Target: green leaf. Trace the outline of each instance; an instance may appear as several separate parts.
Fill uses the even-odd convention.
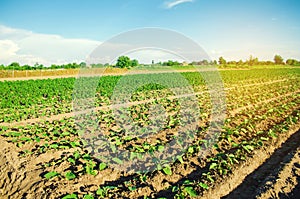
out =
[[[200,181],[199,186],[205,189],[209,189],[209,186],[207,184],[203,183],[202,184]]]
[[[102,162],[101,162],[99,166],[100,171],[104,170],[107,166],[106,163]]]
[[[20,141],[26,141],[24,142],[31,141],[31,138],[26,137],[22,137],[21,139],[20,137]]]
[[[214,169],[218,166],[217,163],[212,163],[209,168],[210,170],[213,169]]]
[[[64,132],[60,135],[65,136],[69,136],[71,134],[68,132]]]
[[[49,180],[50,179],[54,177],[59,175],[60,174],[54,171],[51,172],[49,172],[44,175],[45,178]]]
[[[172,171],[170,167],[171,166],[167,166],[163,168],[164,173],[168,175],[172,175]]]
[[[77,199],[78,198],[76,194],[69,194],[65,196],[61,199]]]
[[[106,193],[106,189],[105,191],[104,189],[100,187],[96,192],[97,195],[101,197],[105,197]]]
[[[12,135],[10,136],[17,137],[18,137],[22,135],[22,133],[14,132],[10,134]]]
[[[130,186],[127,188],[131,191],[133,191],[137,189],[135,186]]]
[[[86,195],[85,194],[84,199],[93,199],[95,198],[91,195]]]
[[[80,143],[76,141],[72,141],[71,143],[70,141],[70,146],[71,144],[72,148],[77,148],[75,147],[80,146]]]
[[[91,160],[92,159],[90,155],[89,154],[85,154],[81,157],[85,160]]]
[[[161,152],[165,151],[164,150],[164,146],[163,145],[159,145],[158,147],[158,151]]]
[[[191,145],[188,149],[188,153],[191,153],[191,155],[194,151],[194,149]]]
[[[184,162],[182,156],[178,156],[177,158],[180,163],[183,164]]]
[[[73,154],[75,159],[79,159],[81,155],[80,154],[78,151],[75,151],[74,154]]]
[[[57,144],[52,144],[48,147],[55,149],[56,149],[60,146]]]
[[[76,161],[72,158],[68,158],[68,162],[73,163],[71,164],[76,164]]]
[[[242,147],[249,153],[254,150],[254,146],[253,148],[251,145],[247,145]]]
[[[41,140],[39,137],[35,137],[35,141],[38,142],[42,141]]]
[[[268,141],[269,139],[270,138],[261,137],[260,139],[264,141]]]
[[[118,164],[123,164],[123,161],[121,159],[117,158],[112,158],[112,160]]]
[[[188,185],[192,184],[193,183],[189,180],[185,180],[183,183],[183,184]]]
[[[198,195],[196,191],[195,191],[193,187],[186,187],[184,188],[185,192],[186,192],[190,195],[189,196],[193,197],[197,197]]]
[[[73,172],[69,171],[71,172],[67,172],[65,175],[65,177],[69,180],[75,179],[76,177],[76,176]]]

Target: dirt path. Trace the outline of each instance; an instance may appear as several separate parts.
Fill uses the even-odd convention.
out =
[[[7,198],[7,196],[14,196],[10,198],[21,198],[18,193],[25,193],[29,190],[39,186],[39,184],[41,181],[41,177],[35,174],[42,172],[38,171],[34,164],[28,164],[19,160],[18,155],[18,149],[13,145],[2,140],[0,140],[1,149],[0,154],[0,162],[1,160],[0,169],[0,198]]]
[[[275,144],[279,146],[276,150],[277,147],[265,151],[263,157],[268,157],[265,155],[275,148],[276,149],[273,154],[264,161],[262,165],[261,165],[252,172],[247,175],[247,176],[239,186],[234,189],[231,193],[224,197],[224,199],[239,198],[258,198],[262,199],[269,198],[299,198],[300,195],[298,195],[300,192],[297,188],[300,184],[300,129],[298,131],[285,141],[283,139],[281,140],[282,144]],[[250,167],[256,166],[253,163]],[[300,128],[299,124],[297,128]]]
[[[293,190],[299,181],[299,159],[300,131],[300,121],[284,134],[280,135],[271,146],[268,146],[256,151],[252,158],[250,158],[244,163],[234,170],[233,174],[230,175],[216,184],[214,188],[206,192],[201,198],[210,199],[215,199],[219,198],[226,199],[233,199],[237,198],[241,199],[256,198],[276,198],[274,194],[279,194],[292,195],[297,193],[297,189]],[[285,178],[289,179],[293,179],[293,183],[289,184],[285,194],[280,188],[286,187]],[[269,189],[265,189],[266,185],[270,184],[268,179],[271,175],[273,181]],[[290,169],[291,167],[295,170],[296,168],[298,174],[294,174]],[[280,173],[278,178],[278,173]]]
[[[105,68],[103,73],[94,74],[94,73],[95,72],[91,71],[93,74],[91,75],[80,75],[83,76],[93,77],[100,76],[114,76],[132,74],[147,74],[166,73],[170,73],[177,72],[181,73],[188,72],[195,72],[200,71],[198,72],[213,71],[234,71],[247,70],[251,70],[249,69],[235,68],[227,69],[207,68],[200,68],[196,69],[171,69],[167,70],[163,69],[148,69],[136,70],[132,71],[132,70],[125,71],[105,72]],[[31,80],[46,79],[50,79],[65,78],[78,77],[78,73],[74,75],[66,75],[46,76],[38,76],[28,77],[0,78],[0,81],[8,81],[27,80]]]
[[[287,148],[291,148],[293,149],[290,153],[283,154],[283,160],[279,162],[275,160],[282,156],[275,157],[276,155],[280,155],[280,148],[275,155],[271,156],[275,158],[269,160],[266,164],[270,164],[270,169],[264,172],[269,174],[263,182],[264,183],[260,187],[256,192],[258,196],[257,198],[263,199],[264,198],[271,198],[271,197],[296,199],[300,197],[300,149],[299,144],[293,146],[293,143],[286,143],[292,146],[286,146]],[[300,135],[299,137],[300,132],[298,131],[297,135],[293,136],[300,140]],[[295,146],[298,146],[298,148],[294,150]],[[273,169],[272,166],[276,166]],[[260,171],[255,172],[259,173]],[[275,164],[271,164],[274,162]],[[263,169],[260,170],[263,171]]]
[[[83,77],[94,77],[109,76],[113,76],[126,75],[131,74],[129,75],[142,74],[149,74],[166,73],[181,72],[179,73],[188,72],[195,72],[199,71],[195,69],[183,70],[177,70],[173,69],[175,70],[153,70],[143,71],[139,71],[129,72],[131,71],[124,72],[124,71],[112,73],[104,73],[106,72],[96,74],[82,75],[77,74],[75,75],[68,75],[50,76],[43,76],[25,77],[6,78],[0,78],[0,81],[6,81],[31,80],[49,79],[68,78],[75,78],[80,76]],[[208,70],[200,70],[203,71],[210,71]]]

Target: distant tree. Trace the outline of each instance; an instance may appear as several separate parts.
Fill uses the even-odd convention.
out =
[[[125,56],[120,56],[117,61],[116,66],[117,67],[122,68],[126,68],[130,67],[131,63],[131,61],[129,57]]]
[[[293,65],[294,61],[293,59],[287,59],[286,62],[287,65]]]
[[[31,66],[26,64],[27,65],[25,65],[21,67],[25,70],[31,70],[32,67]]]
[[[60,66],[58,66],[54,64],[53,63],[50,67],[50,69],[56,69]]]
[[[258,58],[254,58],[251,54],[250,57],[248,61],[247,62],[249,66],[257,65],[259,63]]]
[[[88,65],[84,62],[82,62],[79,64],[80,68],[86,68],[87,66]]]
[[[222,57],[220,57],[219,60],[219,64],[221,65],[225,65],[227,63],[225,59]]]
[[[131,61],[131,66],[134,67],[138,66],[139,65],[138,60],[135,59]]]
[[[280,55],[275,55],[274,58],[274,63],[277,64],[284,64],[283,59]]]
[[[20,68],[20,64],[17,62],[13,62],[9,65],[8,66],[9,69],[19,70]]]
[[[205,60],[200,61],[200,65],[208,65],[209,64],[208,60],[203,59]]]
[[[177,66],[181,64],[177,61],[168,60],[168,61],[163,63],[162,65],[165,66]]]
[[[240,59],[237,63],[238,67],[239,66],[243,65],[243,61],[241,60]]]
[[[104,65],[100,63],[95,64],[91,65],[93,69],[94,68],[102,68]]]
[[[287,65],[295,66],[300,65],[300,62],[294,59],[290,59],[286,60],[286,62]]]
[[[192,66],[198,65],[198,62],[194,61],[192,62],[188,65],[194,65]]]

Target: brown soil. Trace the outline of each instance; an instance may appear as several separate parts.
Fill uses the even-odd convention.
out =
[[[92,75],[86,75],[89,76],[111,76],[127,74],[127,73],[132,74],[140,74],[159,73],[171,73],[175,71],[180,72],[187,72],[206,71],[210,71],[211,69],[182,69],[165,70],[161,69],[155,70],[156,69],[144,70],[136,70],[133,72],[129,70],[125,69],[110,68],[106,69],[99,69],[100,71],[97,70],[96,73],[92,70],[89,74],[94,74]],[[27,80],[48,79],[64,78],[77,77],[78,77],[79,71],[79,70],[74,71],[71,72],[71,75],[38,75],[26,77],[27,76],[19,77],[8,77],[0,78],[0,81],[8,81]],[[248,69],[242,69],[234,68],[232,69],[217,69],[220,71],[243,70],[250,70]],[[46,70],[42,72],[46,73],[48,71]],[[213,70],[215,70],[216,69],[212,69]],[[68,73],[67,70],[66,73]]]
[[[277,139],[276,142],[271,145],[256,151],[254,156],[250,158],[238,168],[235,169],[233,173],[217,184],[214,188],[207,192],[205,194],[202,198],[212,199],[219,198],[227,199],[238,198],[244,199],[253,198],[259,198],[263,199],[270,198],[299,198],[300,168],[300,122],[283,136]]]

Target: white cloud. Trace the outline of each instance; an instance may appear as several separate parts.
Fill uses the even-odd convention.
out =
[[[20,49],[17,44],[10,40],[0,40],[0,60],[2,59],[6,59],[12,56],[15,56],[17,51]]]
[[[165,2],[165,7],[166,9],[170,9],[178,5],[183,3],[187,3],[190,2],[190,3],[194,1],[195,0],[172,0],[174,1],[169,1]]]
[[[86,58],[101,42],[92,40],[84,39],[75,39],[65,38],[61,36],[57,35],[49,34],[40,34],[25,30],[12,28],[0,25],[0,64],[8,64],[12,62],[18,62],[21,64],[33,64],[37,62],[45,65],[58,64],[68,63],[73,62],[80,62],[85,60]]]

